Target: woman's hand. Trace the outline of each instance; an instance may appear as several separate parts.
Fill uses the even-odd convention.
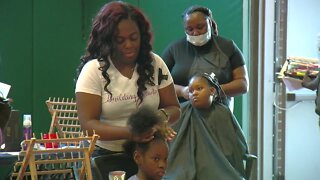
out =
[[[307,88],[311,90],[315,90],[318,86],[319,80],[319,75],[317,75],[317,77],[313,79],[310,77],[310,73],[311,72],[307,71],[303,78],[302,83],[301,82],[302,87],[303,87]]]
[[[302,83],[307,83],[311,82],[312,79],[311,79],[309,75],[310,75],[310,71],[306,71],[305,76],[304,74]]]
[[[183,98],[186,98],[184,99],[189,100],[189,90],[188,86],[185,86],[182,90],[182,94]]]
[[[159,131],[165,136],[166,140],[171,141],[175,137],[177,133],[168,125],[169,118],[170,118],[169,116],[164,109],[159,109],[158,114],[159,115],[161,119],[161,123],[155,126],[155,128]]]
[[[188,86],[184,86],[175,84],[174,87],[174,89],[176,93],[177,97],[181,97],[187,100],[189,100],[189,90]]]
[[[147,142],[153,139],[154,137],[154,133],[159,129],[155,128],[152,128],[150,129],[144,133],[140,134],[134,134],[133,132],[131,140],[135,141],[136,142],[141,142],[139,143]]]
[[[168,141],[172,141],[173,139],[177,134],[171,127],[167,126],[165,129],[165,134],[166,138]]]
[[[174,137],[175,137],[177,133],[169,126],[168,127],[167,122],[163,122],[165,123],[160,124],[155,127],[158,130],[156,131],[160,131],[163,136],[164,134],[165,139],[168,141],[172,141]]]

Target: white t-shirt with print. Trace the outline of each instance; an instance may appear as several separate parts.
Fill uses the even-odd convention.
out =
[[[156,54],[152,53],[154,59],[153,63],[154,69],[154,80],[155,86],[146,85],[147,90],[144,93],[144,97],[143,101],[139,106],[137,94],[138,87],[136,82],[139,76],[137,72],[137,65],[135,68],[132,78],[130,79],[124,76],[116,69],[111,60],[109,60],[110,66],[107,71],[111,81],[107,89],[112,92],[112,96],[107,92],[104,89],[106,82],[99,69],[101,62],[95,59],[86,63],[81,72],[77,80],[75,92],[82,92],[102,96],[102,112],[99,120],[107,124],[115,126],[126,126],[127,120],[130,115],[140,107],[144,106],[148,106],[154,109],[158,109],[159,105],[159,95],[158,90],[168,86],[174,82],[169,71],[163,60]],[[98,140],[96,144],[101,147],[113,151],[123,151],[122,145],[125,140],[103,141]],[[162,80],[159,86],[158,79],[159,69],[161,69],[164,76],[165,74],[167,78]]]

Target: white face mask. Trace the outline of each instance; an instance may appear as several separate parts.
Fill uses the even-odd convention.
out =
[[[186,33],[186,35],[187,41],[196,46],[202,46],[208,42],[211,38],[211,26],[208,24],[207,32],[203,34],[195,36],[189,35]]]

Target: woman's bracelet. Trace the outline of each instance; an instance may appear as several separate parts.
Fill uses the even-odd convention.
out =
[[[162,108],[158,110],[160,111],[165,115],[166,119],[167,123],[169,119],[169,116],[167,112],[166,112],[164,108]]]

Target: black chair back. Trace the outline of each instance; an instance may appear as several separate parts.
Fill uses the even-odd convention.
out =
[[[108,179],[109,172],[112,171],[125,171],[126,173],[125,179],[127,179],[134,175],[138,172],[138,168],[133,159],[126,154],[124,153],[115,153],[117,154],[112,154],[99,156],[95,157],[92,158],[92,162],[94,170],[97,175],[99,180],[103,180]]]

